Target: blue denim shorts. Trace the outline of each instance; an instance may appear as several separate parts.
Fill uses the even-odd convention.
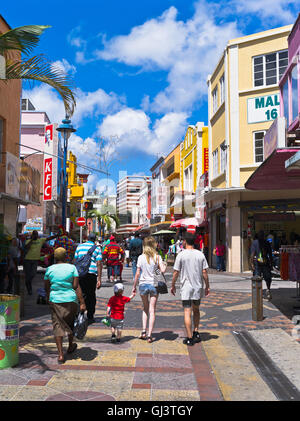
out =
[[[151,297],[154,296],[158,295],[158,293],[156,289],[153,284],[148,284],[144,283],[139,286],[139,289],[140,295],[145,295],[150,294]]]

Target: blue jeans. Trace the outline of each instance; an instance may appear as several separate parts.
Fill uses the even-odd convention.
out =
[[[225,271],[225,263],[224,256],[216,256],[217,264],[217,270],[224,271]]]
[[[145,284],[139,284],[139,289],[140,295],[146,295],[150,294],[150,297],[158,295],[158,293],[154,285],[150,284],[143,283]]]
[[[137,257],[132,257],[131,262],[132,260],[132,267],[133,277],[134,279],[136,274],[137,268]]]

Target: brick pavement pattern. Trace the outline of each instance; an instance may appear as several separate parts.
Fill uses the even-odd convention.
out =
[[[182,343],[184,336],[182,304],[180,300],[167,301],[160,297],[157,307],[156,327],[153,334],[154,342],[150,344],[138,338],[141,330],[141,302],[133,300],[126,307],[124,330],[120,344],[112,344],[110,340],[111,334],[110,329],[101,324],[101,319],[105,314],[107,299],[100,296],[97,300],[95,324],[90,325],[86,337],[81,341],[77,340],[78,348],[74,353],[66,356],[66,363],[57,364],[57,352],[52,333],[51,319],[46,306],[39,306],[36,311],[41,310],[42,315],[23,319],[20,324],[19,364],[15,367],[0,371],[0,400],[15,401],[171,401],[198,401],[253,400],[253,392],[258,400],[276,400],[276,398],[237,344],[234,337],[235,332],[245,330],[249,331],[280,330],[290,338],[294,324],[269,302],[264,303],[265,320],[258,322],[251,321],[251,294],[243,292],[212,291],[209,297],[202,300],[200,329],[202,341],[189,348]]]

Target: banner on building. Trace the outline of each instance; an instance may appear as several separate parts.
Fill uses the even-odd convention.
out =
[[[44,147],[44,154],[43,177],[43,201],[50,201],[57,200],[58,196],[59,177],[61,177],[61,170],[59,171],[59,165],[60,159],[56,157],[61,153],[59,146],[59,142],[58,133],[56,129],[57,125],[55,124],[50,124],[45,126]]]
[[[280,110],[279,93],[263,96],[255,97],[247,99],[247,110],[248,124],[264,122],[271,121],[275,120],[279,115]]]

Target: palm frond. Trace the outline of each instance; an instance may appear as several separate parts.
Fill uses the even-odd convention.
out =
[[[18,79],[27,80],[45,83],[54,88],[59,94],[63,100],[66,112],[70,117],[73,115],[76,105],[76,101],[74,93],[72,91],[72,81],[71,77],[64,73],[61,69],[53,67],[45,58],[43,55],[37,55],[25,61],[17,61],[6,60],[6,80]]]
[[[50,28],[50,26],[36,25],[27,25],[12,29],[0,35],[0,54],[2,55],[9,56],[9,52],[13,50],[17,50],[25,54],[29,54],[38,43],[40,39],[40,35],[44,32],[45,29]]]

